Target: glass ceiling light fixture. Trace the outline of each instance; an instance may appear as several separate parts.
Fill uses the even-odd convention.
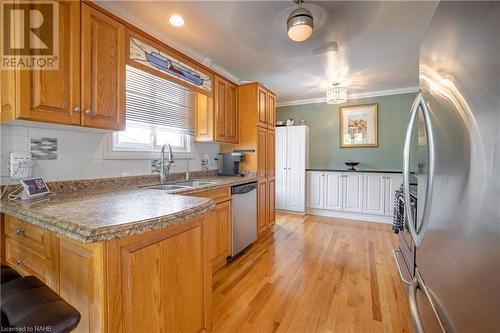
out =
[[[170,16],[168,21],[169,21],[170,24],[175,27],[180,27],[184,26],[185,22],[182,16],[175,14],[171,16]]]
[[[291,12],[287,20],[287,29],[289,38],[296,42],[300,42],[304,41],[310,37],[313,31],[314,26],[312,13],[307,9],[302,7],[303,0],[293,0],[299,7]]]
[[[326,100],[327,104],[341,104],[346,102],[347,100],[347,88],[343,86],[342,85],[341,87],[339,83],[334,83],[333,86],[326,91]]]

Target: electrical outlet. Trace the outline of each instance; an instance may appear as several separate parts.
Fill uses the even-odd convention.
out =
[[[10,155],[10,175],[13,180],[17,180],[29,178],[31,177],[32,169],[33,162],[32,161],[31,153],[19,152],[12,152]]]

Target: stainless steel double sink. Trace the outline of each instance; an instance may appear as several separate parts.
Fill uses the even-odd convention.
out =
[[[192,189],[204,186],[213,185],[215,185],[219,183],[218,181],[210,180],[191,180],[193,181],[188,181],[180,182],[169,184],[156,185],[144,187],[143,188],[147,189],[167,191],[175,191],[185,189]]]

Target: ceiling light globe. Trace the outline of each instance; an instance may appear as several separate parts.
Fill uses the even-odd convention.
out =
[[[176,27],[180,27],[184,26],[185,22],[181,15],[173,15],[171,16],[170,16],[169,20],[168,20],[171,25]]]
[[[301,42],[307,39],[311,36],[314,27],[313,22],[313,18],[311,12],[305,8],[299,7],[290,13],[287,22],[287,26],[288,34],[289,38],[297,42]]]

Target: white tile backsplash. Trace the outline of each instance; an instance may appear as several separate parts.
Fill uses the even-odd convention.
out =
[[[32,176],[36,177],[40,177],[47,181],[53,181],[58,180],[58,160],[35,160],[32,171]]]
[[[48,181],[85,179],[122,176],[146,175],[152,173],[151,166],[151,159],[140,160],[136,159],[130,160],[104,160],[104,146],[109,141],[104,139],[111,133],[98,133],[90,132],[86,129],[74,128],[66,126],[52,125],[48,128],[38,128],[36,123],[23,126],[0,124],[1,142],[0,146],[1,178],[1,184],[5,184],[9,178],[6,163],[10,158],[10,152],[30,152],[29,137],[58,138],[58,155],[57,160],[35,160],[32,175],[36,177],[42,177]],[[212,163],[219,150],[219,144],[201,143],[193,143],[190,164],[190,171],[196,171],[201,170],[201,159],[208,155],[211,162],[210,169],[215,169],[217,165]],[[188,162],[184,159],[175,159],[174,152],[175,166],[171,172],[186,172]]]
[[[150,174],[151,172],[151,161],[149,160],[123,160],[122,163],[122,175],[125,176],[132,176]]]
[[[56,130],[40,128],[29,128],[29,136],[31,137],[42,138],[40,137],[51,138],[58,138],[58,131]]]
[[[58,160],[58,180],[77,180],[83,178],[83,160]]]
[[[85,159],[94,160],[99,159],[103,159],[103,144],[104,144],[103,140],[86,140],[84,139],[83,149],[84,153],[83,158]]]
[[[81,139],[63,139],[59,138],[58,153],[58,159],[63,160],[82,160],[84,156],[83,151],[83,143]]]

